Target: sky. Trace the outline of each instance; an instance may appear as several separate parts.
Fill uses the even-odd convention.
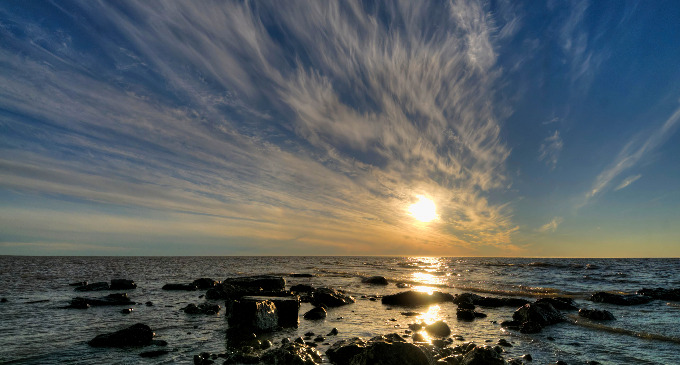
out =
[[[100,1],[0,1],[0,255],[390,255],[566,257],[679,257],[680,249],[680,1],[469,1]],[[419,219],[413,206],[435,206],[428,219]]]

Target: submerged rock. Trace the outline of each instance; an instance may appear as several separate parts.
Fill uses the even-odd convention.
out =
[[[279,276],[261,275],[256,276],[226,278],[223,283],[231,285],[235,287],[255,289],[263,291],[284,291],[286,282],[284,278]]]
[[[382,296],[382,304],[410,307],[415,307],[428,305],[445,302],[449,302],[453,301],[453,295],[436,291],[431,294],[411,290],[391,295]]]
[[[291,287],[290,290],[291,292],[302,293],[310,293],[314,291],[314,289],[312,286],[304,284],[299,284]]]
[[[349,304],[355,303],[355,300],[352,296],[344,294],[343,292],[330,288],[317,288],[312,294],[311,303],[316,306],[324,305],[328,307],[337,307]]]
[[[672,301],[680,301],[680,288],[676,289],[652,288],[645,288],[638,291],[637,290],[637,294],[650,297],[656,299]]]
[[[149,351],[140,353],[139,356],[142,357],[149,358],[161,356],[169,353],[169,351],[167,350],[156,350],[152,351]]]
[[[614,320],[617,318],[610,312],[605,310],[589,309],[580,309],[578,313],[579,316],[593,320],[601,321],[604,320]]]
[[[137,284],[132,280],[124,279],[111,279],[111,284],[109,288],[111,290],[126,290],[135,289],[137,288]]]
[[[214,280],[210,278],[200,278],[193,281],[192,284],[193,285],[202,290],[205,289],[209,289],[214,287],[220,283],[219,281]]]
[[[633,294],[627,295],[613,294],[605,292],[599,292],[592,295],[589,300],[595,302],[629,306],[627,305],[637,305],[649,303],[652,299],[651,297],[642,295]]]
[[[149,326],[139,323],[122,330],[111,333],[98,335],[87,343],[93,347],[133,347],[150,345],[153,339],[154,333]]]
[[[382,276],[371,276],[373,277],[362,278],[362,283],[372,284],[377,285],[388,285],[388,282],[386,278]]]
[[[521,298],[513,298],[485,297],[472,293],[463,293],[456,296],[453,300],[454,303],[470,310],[469,305],[477,305],[485,307],[519,307],[529,303],[529,301]]]
[[[110,306],[127,305],[136,304],[131,301],[126,293],[121,293],[119,294],[110,294],[105,297],[99,298],[87,298],[79,297],[73,298],[69,306],[63,308],[85,309],[91,306]]]
[[[321,363],[322,359],[321,354],[311,346],[294,342],[289,342],[276,349],[270,350],[266,352],[261,356],[261,360],[264,364],[309,365],[313,365]]]
[[[106,282],[95,282],[97,283],[87,284],[83,286],[76,287],[74,290],[77,291],[96,291],[109,290],[109,284]]]
[[[179,291],[193,291],[197,290],[197,286],[193,284],[171,283],[167,284],[165,284],[162,288],[162,290]]]
[[[67,284],[70,286],[80,287],[89,285],[87,281],[83,281],[81,282],[75,282]]]
[[[555,309],[562,310],[575,310],[579,309],[573,304],[573,299],[569,298],[559,297],[553,297],[551,298],[543,298],[536,300],[536,303],[550,303]]]
[[[200,314],[213,315],[219,313],[221,307],[216,304],[202,303],[197,305],[193,304],[189,304],[181,310],[188,314]]]

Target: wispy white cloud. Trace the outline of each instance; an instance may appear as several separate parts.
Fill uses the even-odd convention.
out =
[[[126,2],[104,3],[83,1],[77,12],[110,32],[82,32],[96,37],[99,56],[111,61],[113,68],[101,68],[104,62],[83,62],[94,52],[63,41],[64,48],[54,49],[8,36],[26,52],[0,50],[5,72],[0,74],[0,106],[20,117],[4,122],[20,136],[4,144],[0,166],[0,186],[40,194],[58,194],[101,203],[134,206],[180,214],[172,219],[187,220],[186,215],[209,215],[226,236],[287,237],[339,247],[355,240],[371,247],[365,236],[388,242],[413,230],[405,209],[418,194],[425,194],[437,201],[441,222],[409,240],[399,239],[405,245],[425,240],[446,248],[481,243],[507,246],[515,229],[509,204],[488,201],[489,192],[507,186],[504,164],[510,152],[501,139],[496,107],[492,103],[499,74],[492,35],[495,24],[486,9],[476,1],[451,1],[443,5],[410,2],[379,4],[381,18],[359,1],[329,2],[242,2],[208,3]],[[506,34],[515,33],[512,16],[507,16]],[[98,34],[117,34],[109,39]]]
[[[623,173],[629,170],[643,161],[653,151],[674,134],[677,129],[680,119],[680,108],[677,108],[670,117],[663,122],[660,126],[648,133],[646,137],[642,135],[637,135],[630,141],[626,145],[619,153],[610,166],[601,172],[596,178],[591,189],[585,195],[584,201],[581,205],[585,204],[591,199],[600,194],[608,188],[611,182]],[[635,181],[638,177],[634,176],[625,180],[632,179],[626,184],[619,185],[621,189]]]
[[[642,177],[642,176],[643,175],[639,174],[638,175],[630,176],[625,179],[615,188],[614,187],[614,191],[617,191],[627,187]]]
[[[560,136],[559,131],[556,130],[553,134],[543,140],[539,149],[539,160],[544,161],[551,169],[555,169],[559,158],[560,153],[563,147],[563,141]]]
[[[559,226],[563,221],[563,217],[554,217],[551,221],[538,228],[537,231],[542,233],[549,232],[555,232]]]

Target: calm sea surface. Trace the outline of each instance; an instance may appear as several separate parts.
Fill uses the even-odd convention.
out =
[[[177,292],[160,290],[165,283],[189,282],[201,277],[210,277],[216,280],[243,275],[275,274],[285,276],[288,286],[302,283],[316,287],[327,286],[345,290],[357,298],[358,303],[330,310],[325,323],[311,322],[301,319],[300,327],[270,334],[269,338],[275,343],[286,337],[297,337],[310,330],[323,335],[336,326],[340,334],[329,342],[356,336],[367,337],[395,332],[403,333],[411,322],[446,320],[454,333],[479,344],[504,338],[515,344],[503,355],[506,359],[530,353],[537,365],[561,360],[571,364],[581,364],[593,360],[606,364],[680,364],[680,303],[656,300],[644,305],[625,307],[590,302],[585,299],[595,291],[613,291],[627,293],[650,287],[680,288],[680,259],[541,259],[475,258],[355,257],[22,257],[0,256],[0,295],[9,301],[0,305],[0,363],[44,364],[71,363],[107,364],[137,364],[191,363],[193,355],[204,351],[218,353],[226,352],[225,331],[227,327],[223,311],[217,316],[187,315],[179,309],[190,303],[200,303],[203,292]],[[513,308],[479,308],[489,317],[471,322],[457,322],[455,305],[448,303],[419,309],[419,317],[405,317],[376,301],[360,298],[364,296],[390,294],[405,290],[396,288],[395,282],[406,282],[421,290],[438,290],[451,293],[474,292],[484,295],[515,296],[531,299],[548,295],[570,296],[582,307],[610,310],[618,320],[590,327],[584,320],[552,326],[535,335],[525,335],[502,328],[498,323],[511,319]],[[126,291],[137,304],[152,301],[155,306],[135,305],[133,313],[126,315],[120,313],[120,307],[95,307],[84,310],[59,309],[76,296],[100,297],[112,292],[77,293],[67,284],[78,281],[109,281],[116,278],[132,279],[138,284],[138,289]],[[140,358],[139,353],[153,348],[120,350],[90,348],[86,342],[96,335],[120,329],[138,322],[148,324],[156,333],[156,338],[168,341],[169,354],[152,359]],[[386,288],[361,284],[361,277],[375,275],[385,276],[392,282]],[[293,273],[312,273],[312,278],[289,277]],[[300,314],[312,307],[303,303]],[[328,346],[319,346],[322,353]]]

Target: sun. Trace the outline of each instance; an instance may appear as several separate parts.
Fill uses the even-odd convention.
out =
[[[438,218],[436,211],[436,207],[433,201],[424,196],[420,195],[416,197],[420,200],[419,201],[411,205],[408,210],[409,214],[417,220],[421,222],[429,222]]]

